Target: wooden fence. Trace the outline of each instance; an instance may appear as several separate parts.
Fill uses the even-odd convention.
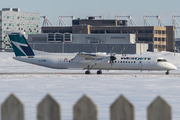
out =
[[[5,101],[1,106],[1,120],[24,120],[24,107],[20,100],[13,94],[11,94]],[[45,98],[38,104],[37,109],[37,120],[61,120],[61,118],[60,105],[50,96],[52,95],[47,94]],[[73,120],[97,120],[97,107],[87,95],[83,95],[81,99],[74,105],[73,110]],[[132,104],[122,95],[110,106],[110,120],[134,120],[134,108]],[[159,96],[148,106],[147,111],[147,120],[171,120],[171,107],[167,104],[165,100]]]

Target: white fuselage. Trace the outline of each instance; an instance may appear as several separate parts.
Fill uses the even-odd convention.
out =
[[[159,59],[163,59],[165,58],[155,57],[132,57],[120,56],[116,56],[117,59],[112,63],[109,63],[109,56],[105,55],[106,56],[101,56],[95,59],[88,58],[80,61],[84,61],[82,62],[78,62],[78,59],[74,60],[75,56],[68,55],[68,56],[47,55],[46,55],[37,55],[33,57],[26,57],[28,56],[22,57],[14,57],[14,59],[21,61],[30,63],[51,68],[60,69],[88,69],[107,70],[162,70],[166,71],[173,70],[177,69],[174,65],[166,61],[167,62],[160,62],[156,61]]]

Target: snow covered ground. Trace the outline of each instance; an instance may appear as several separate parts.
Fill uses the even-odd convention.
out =
[[[153,75],[141,74],[107,75],[104,73],[140,73],[140,71],[103,71],[104,74],[100,75],[92,74],[93,75],[75,74],[33,74],[11,75],[0,75],[0,103],[2,104],[7,97],[8,97],[10,93],[14,93],[24,104],[25,108],[25,116],[26,120],[36,120],[36,106],[43,98],[49,92],[61,106],[62,120],[72,120],[73,116],[72,113],[72,109],[74,105],[80,98],[83,94],[87,94],[94,102],[98,108],[98,116],[99,120],[109,120],[110,117],[109,110],[110,105],[122,94],[134,105],[135,109],[135,120],[146,120],[147,115],[146,110],[150,103],[159,95],[160,95],[169,103],[172,108],[172,114],[173,120],[180,120],[180,81],[179,82],[180,75]],[[63,70],[51,69],[43,67],[33,65],[17,61],[13,59],[14,53],[0,52],[0,73],[27,72],[31,72],[35,73],[38,72],[73,73],[84,73],[84,70],[79,70],[77,71],[73,70],[69,71],[67,70]],[[178,70],[170,71],[170,73],[180,73],[180,54],[176,54],[168,52],[158,52],[154,53],[144,53],[140,56],[160,56],[166,58],[170,62],[177,66]],[[164,73],[166,72],[152,71],[144,71],[141,73]],[[94,73],[97,71],[91,71]]]

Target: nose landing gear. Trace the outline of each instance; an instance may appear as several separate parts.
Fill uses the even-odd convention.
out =
[[[169,71],[168,71],[164,74],[169,75]]]

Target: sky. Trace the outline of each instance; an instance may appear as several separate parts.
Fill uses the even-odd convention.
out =
[[[131,15],[132,17],[138,25],[142,25],[144,15],[148,16],[155,16],[159,15],[162,19],[166,25],[170,25],[171,21],[172,15],[180,15],[179,13],[179,9],[180,1],[178,0],[122,0],[88,0],[90,1],[84,0],[52,0],[48,1],[40,0],[0,0],[0,9],[5,8],[20,8],[21,12],[36,12],[40,13],[41,16],[47,16],[47,18],[51,21],[53,25],[57,25],[58,20],[58,16],[74,16],[77,18],[85,19],[88,16],[104,16],[105,19],[114,19],[115,16],[127,16]],[[156,18],[148,18],[151,24],[156,24]],[[71,20],[70,18],[64,18],[65,22],[69,25]],[[177,18],[178,21],[180,21],[180,18]],[[43,20],[44,19],[41,19],[41,25]],[[126,18],[119,18],[122,19],[128,19]]]

